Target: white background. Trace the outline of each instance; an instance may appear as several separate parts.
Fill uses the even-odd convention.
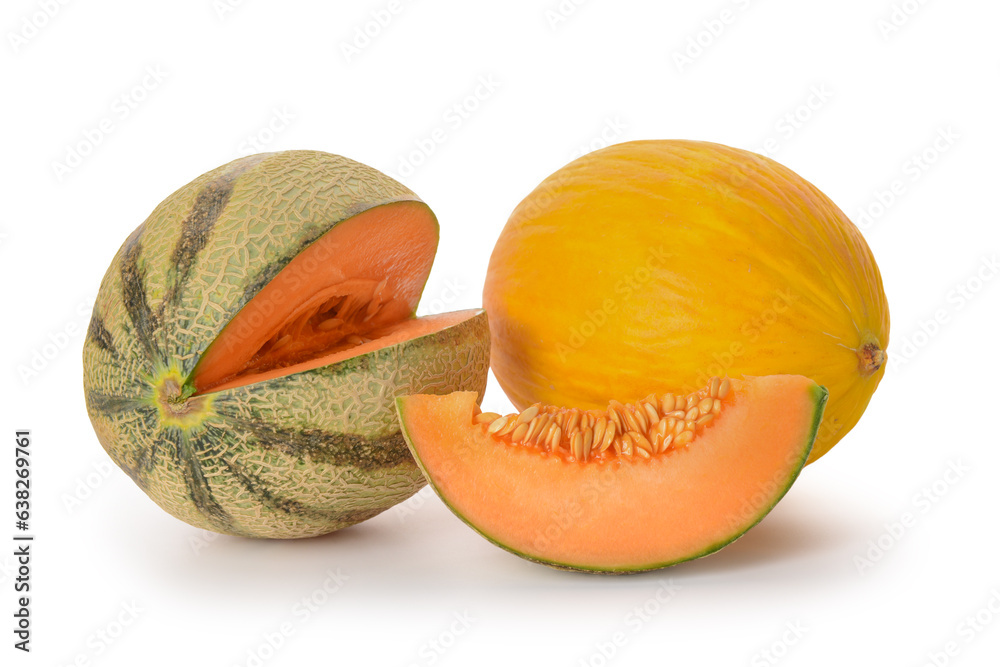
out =
[[[189,0],[167,3],[6,0],[3,7],[0,256],[3,290],[3,529],[7,541],[13,530],[13,430],[34,430],[33,653],[12,649],[13,547],[0,550],[4,665],[352,665],[926,665],[996,666],[1000,649],[999,435],[986,421],[996,413],[998,298],[997,159],[1000,147],[996,2],[903,0],[652,2],[598,0],[551,2],[402,1],[384,27],[388,0],[333,3]],[[395,175],[425,198],[440,218],[442,240],[422,311],[479,306],[488,255],[510,211],[542,178],[584,150],[635,138],[693,138],[767,152],[818,185],[862,227],[882,270],[893,318],[889,370],[864,419],[832,453],[807,470],[771,516],[737,543],[716,555],[656,573],[616,578],[569,574],[528,563],[490,545],[459,522],[428,492],[362,525],[325,537],[298,542],[213,538],[162,513],[118,468],[111,470],[85,415],[79,354],[92,298],[117,247],[163,197],[198,175],[245,152],[307,147],[346,155]],[[506,399],[492,382],[486,406],[505,411]],[[331,571],[344,581],[332,595],[324,590]],[[320,600],[308,613],[301,599]]]

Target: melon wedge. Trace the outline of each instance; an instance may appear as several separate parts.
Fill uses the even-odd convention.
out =
[[[733,380],[720,409],[680,445],[664,446],[649,417],[643,423],[646,434],[641,440],[628,435],[622,452],[620,443],[601,452],[595,437],[585,453],[574,422],[592,423],[602,413],[547,408],[572,434],[550,433],[546,442],[515,442],[508,422],[479,415],[476,392],[455,392],[444,396],[408,395],[396,400],[404,437],[416,461],[436,492],[456,515],[490,541],[522,557],[559,568],[610,573],[652,570],[707,555],[734,541],[762,519],[788,490],[809,457],[827,397],[827,390],[803,376],[780,375]],[[629,407],[617,403],[624,430],[639,411],[653,409],[664,423],[672,419],[658,398],[650,397]],[[708,386],[687,402],[700,401],[713,390]]]

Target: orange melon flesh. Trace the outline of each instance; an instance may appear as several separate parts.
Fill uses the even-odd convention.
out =
[[[344,350],[324,355],[295,364],[271,369],[263,372],[241,375],[212,387],[211,391],[219,391],[233,387],[246,385],[329,365],[382,348],[397,344],[448,328],[484,312],[480,309],[469,310],[457,311],[406,320],[390,327],[385,335],[366,343],[359,344]]]
[[[341,222],[307,246],[247,302],[203,353],[189,379],[198,394],[247,384],[290,372],[292,366],[302,370],[325,364],[312,362],[325,356],[337,360],[344,357],[341,353],[378,338],[387,343],[408,339],[448,325],[436,320],[416,325],[411,319],[433,261],[438,239],[437,221],[423,202],[409,201],[376,206]],[[337,318],[338,312],[344,316],[341,325],[324,329],[323,321]]]
[[[528,559],[563,568],[609,572],[639,571],[658,568],[712,553],[736,539],[763,518],[792,485],[810,453],[827,396],[826,390],[805,377],[784,375],[732,380],[733,398],[716,420],[687,447],[642,458],[578,462],[531,447],[511,445],[487,433],[486,426],[473,423],[477,394],[459,391],[445,396],[413,395],[396,399],[403,432],[417,462],[440,497],[462,519],[492,542]]]

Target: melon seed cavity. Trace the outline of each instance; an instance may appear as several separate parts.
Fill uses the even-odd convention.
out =
[[[582,410],[535,403],[521,412],[503,416],[492,412],[480,412],[473,417],[473,422],[481,426],[498,441],[514,446],[525,446],[561,456],[565,459],[579,461],[605,460],[610,458],[647,459],[665,452],[686,447],[717,418],[726,405],[731,386],[729,378],[713,377],[705,387],[685,396],[669,393],[659,396],[652,394],[637,402],[624,404],[613,399],[605,410]]]

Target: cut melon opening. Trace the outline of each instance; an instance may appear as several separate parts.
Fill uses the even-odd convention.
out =
[[[438,225],[427,205],[413,201],[381,205],[348,218],[307,246],[247,302],[204,351],[188,381],[198,395],[323,366],[382,346],[408,340],[451,325],[474,315],[474,310],[416,319],[412,317],[432,264],[438,240]]]
[[[827,396],[826,390],[803,376],[766,376],[729,382],[717,379],[695,394],[654,396],[630,405],[612,402],[606,411],[578,410],[537,405],[510,416],[479,412],[474,392],[456,392],[445,396],[415,395],[397,398],[402,431],[418,464],[443,501],[462,519],[493,543],[525,558],[562,568],[604,572],[626,572],[659,568],[712,553],[739,537],[764,517],[790,487],[804,465],[814,441]]]

